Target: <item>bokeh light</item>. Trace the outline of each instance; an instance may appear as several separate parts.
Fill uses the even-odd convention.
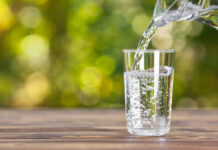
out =
[[[107,75],[105,76],[109,76],[114,72],[116,65],[114,60],[112,60],[114,59],[106,55],[103,55],[98,58],[97,59],[95,63],[97,68],[99,68],[101,70],[102,74]]]
[[[49,92],[50,86],[48,81],[46,77],[41,73],[33,73],[28,76],[23,86],[24,87],[19,88],[15,94],[13,103],[12,105],[20,107],[29,108],[36,106],[43,102],[44,99]]]
[[[49,52],[49,46],[48,42],[44,37],[37,35],[29,35],[25,37],[24,38],[21,42],[21,49],[22,51],[19,58],[22,59],[34,67],[34,66],[45,67],[48,60]]]
[[[138,14],[140,15],[136,15],[133,20],[132,25],[133,31],[139,35],[141,35],[145,29],[146,25],[149,23],[151,18],[144,14]]]
[[[30,28],[34,28],[38,26],[41,20],[41,14],[40,10],[36,7],[30,6],[26,7],[25,7],[21,9],[18,16],[19,16],[19,19],[22,25],[24,25],[26,27]]]
[[[9,7],[6,2],[1,0],[0,3],[0,21],[1,19],[0,24],[0,32],[5,30],[9,29],[12,23],[13,14],[12,13]]]
[[[173,24],[169,24],[165,26],[160,28],[161,29],[158,29],[156,34],[155,35],[152,40],[152,44],[155,48],[160,49],[171,49],[171,48],[173,44],[173,39],[174,39],[172,35]]]

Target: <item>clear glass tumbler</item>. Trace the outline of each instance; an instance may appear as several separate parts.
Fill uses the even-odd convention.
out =
[[[168,133],[170,129],[171,115],[172,93],[173,86],[174,68],[173,69],[174,61],[174,57],[175,53],[174,50],[123,50],[124,58],[124,73],[125,95],[125,100],[126,120],[128,132],[132,134],[146,136],[160,136]],[[135,55],[140,56],[140,60],[138,60],[136,65],[134,62]],[[134,69],[133,71],[132,67],[134,63]]]

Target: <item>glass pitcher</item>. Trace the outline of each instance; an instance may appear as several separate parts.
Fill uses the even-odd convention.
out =
[[[178,21],[187,20],[191,21],[195,20],[204,23],[213,27],[218,30],[218,0],[157,0],[156,5],[154,11],[154,22],[155,20],[157,26],[163,26],[171,22]]]

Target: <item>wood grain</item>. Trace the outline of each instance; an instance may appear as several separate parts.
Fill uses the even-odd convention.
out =
[[[218,110],[173,110],[172,124],[171,131],[168,135],[160,137],[145,137],[135,136],[128,134],[125,125],[125,115],[123,109],[101,109],[97,110],[85,109],[77,109],[73,110],[0,110],[0,150],[13,150],[17,149],[22,150],[70,150],[74,149],[78,150],[83,149],[95,149],[99,150],[110,149],[140,149],[164,149],[169,150],[173,149],[178,150],[214,150],[218,149]]]

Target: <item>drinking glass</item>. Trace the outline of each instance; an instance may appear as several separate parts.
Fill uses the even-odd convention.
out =
[[[171,116],[172,94],[173,85],[174,69],[174,50],[123,50],[124,60],[124,75],[125,97],[125,101],[126,121],[128,132],[135,135],[150,136],[160,136],[168,133],[170,129]],[[134,62],[135,55],[139,55],[140,57],[139,61],[135,65]],[[136,66],[132,69],[133,64]]]

